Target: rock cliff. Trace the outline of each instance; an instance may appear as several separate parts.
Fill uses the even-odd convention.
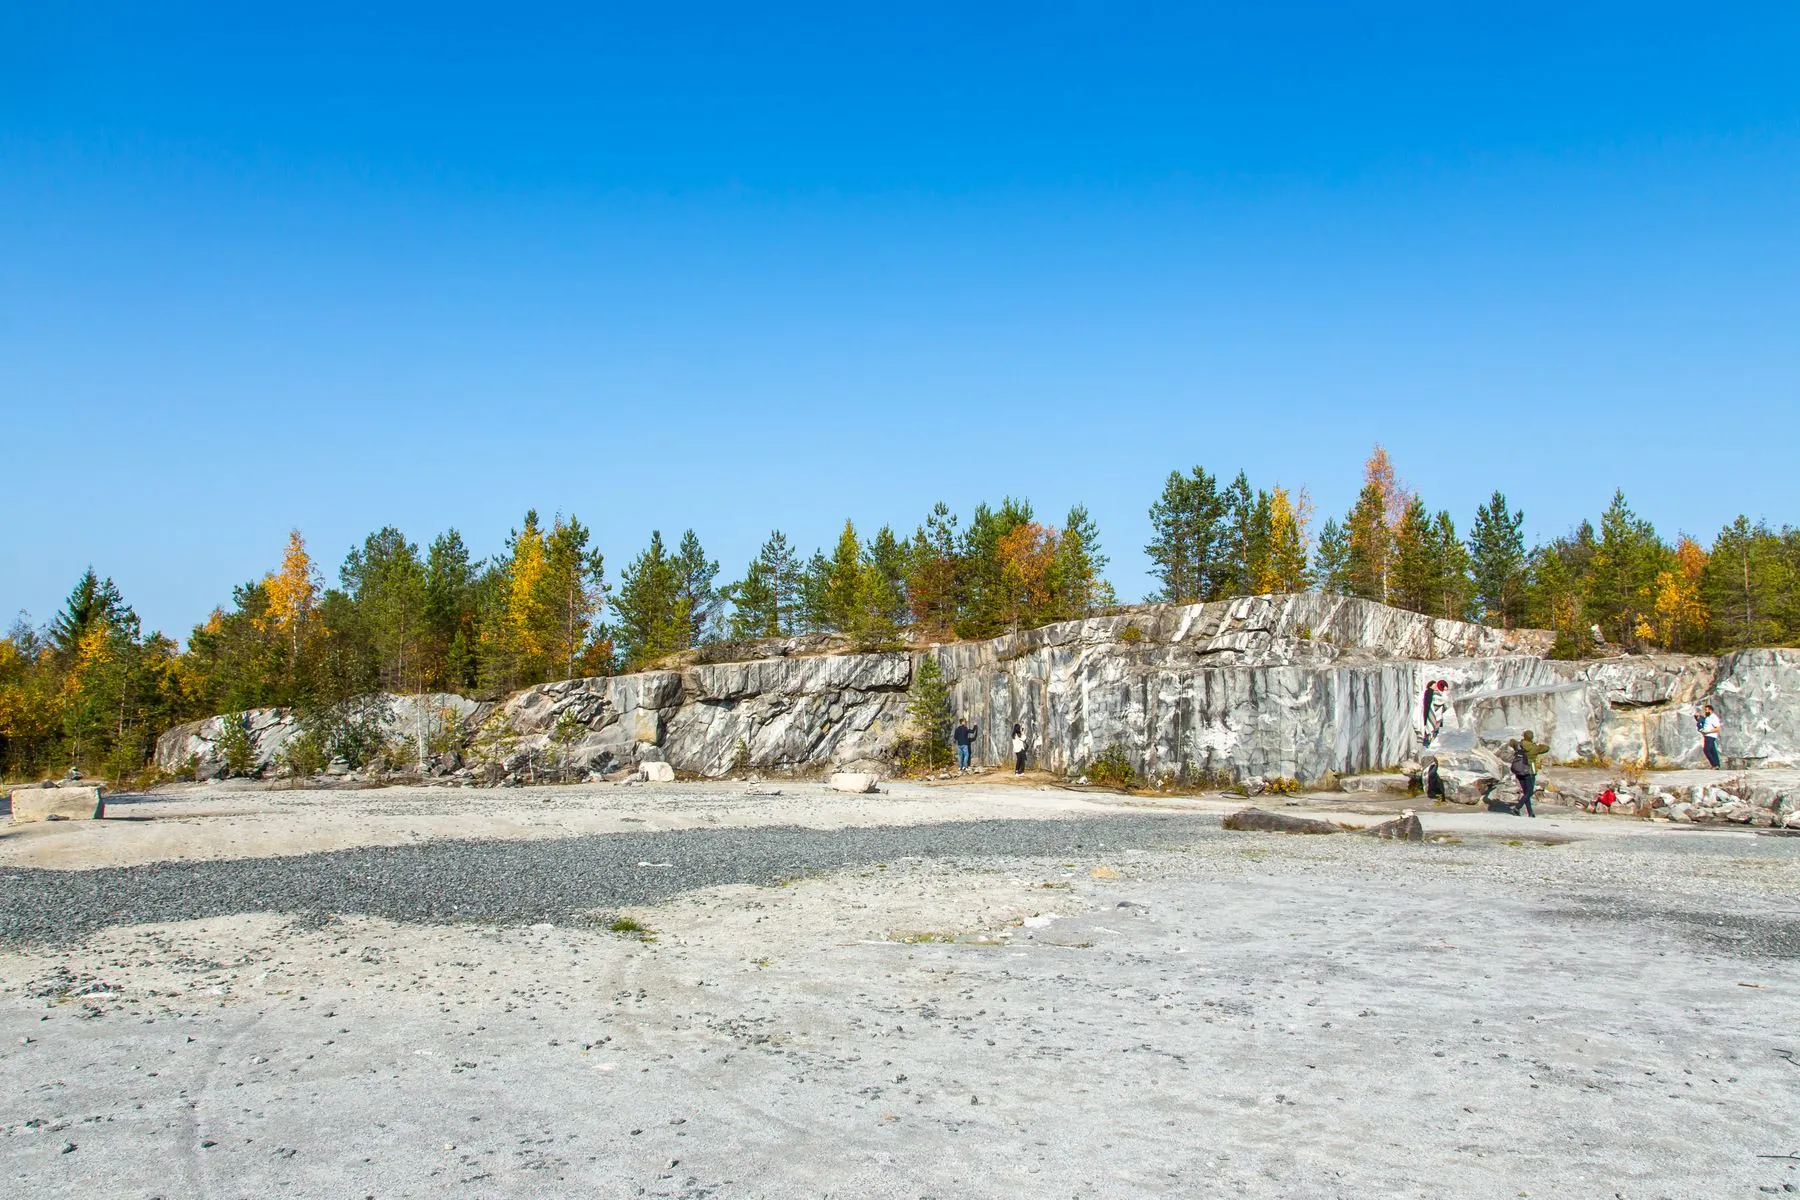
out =
[[[722,775],[738,766],[764,770],[881,764],[904,727],[907,693],[917,661],[933,655],[950,683],[954,709],[979,724],[978,760],[1004,762],[1013,723],[1025,725],[1034,765],[1074,774],[1108,746],[1119,745],[1139,771],[1151,776],[1207,770],[1311,780],[1395,764],[1420,754],[1420,699],[1427,680],[1447,679],[1452,709],[1438,746],[1447,754],[1478,755],[1529,727],[1560,761],[1598,756],[1682,765],[1700,760],[1692,716],[1695,703],[1712,701],[1725,723],[1724,753],[1749,764],[1800,760],[1800,650],[1750,650],[1721,658],[1639,656],[1573,663],[1548,660],[1550,634],[1438,620],[1364,601],[1307,592],[1184,606],[1146,606],[984,641],[936,646],[916,652],[807,654],[799,641],[763,643],[752,660],[540,685],[488,706],[452,696],[391,697],[397,730],[423,719],[408,706],[458,714],[469,736],[512,772],[525,767],[604,771],[656,760],[699,775]],[[170,731],[158,742],[157,763],[172,771],[194,758],[209,770],[219,727],[216,718]],[[292,714],[265,709],[248,715],[259,761],[269,762],[292,732]]]

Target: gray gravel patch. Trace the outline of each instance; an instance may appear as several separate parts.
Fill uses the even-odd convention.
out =
[[[655,903],[689,891],[730,884],[772,885],[814,873],[911,857],[937,859],[1053,856],[1098,850],[1169,849],[1205,836],[1220,837],[1216,816],[1133,815],[1075,820],[1005,820],[832,830],[774,827],[608,835],[540,841],[450,841],[273,858],[157,864],[83,871],[12,869],[0,875],[0,942],[73,941],[107,925],[170,922],[256,912],[360,914],[407,922],[567,923],[594,909]]]

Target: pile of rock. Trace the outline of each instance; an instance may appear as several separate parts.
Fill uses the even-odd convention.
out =
[[[1644,797],[1632,797],[1636,803],[1631,811],[1639,811],[1637,805],[1649,804],[1651,813],[1679,823],[1732,823],[1764,828],[1800,828],[1800,794],[1748,779],[1742,779],[1723,784],[1702,784],[1675,791],[1657,788]],[[1620,792],[1621,803],[1626,793]]]

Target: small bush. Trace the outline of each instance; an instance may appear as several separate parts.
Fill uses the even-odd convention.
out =
[[[1124,747],[1117,742],[1106,748],[1088,764],[1085,773],[1090,781],[1103,786],[1124,787],[1130,786],[1136,778],[1136,772]]]
[[[1266,792],[1270,794],[1289,796],[1297,794],[1303,790],[1300,782],[1293,778],[1282,776],[1276,776],[1266,780]]]
[[[287,742],[279,757],[279,765],[287,773],[298,778],[308,777],[323,770],[329,764],[330,754],[315,730],[304,730]]]
[[[1128,644],[1136,644],[1142,642],[1146,636],[1142,630],[1134,624],[1128,624],[1119,634],[1119,640]]]
[[[215,746],[224,764],[227,774],[231,776],[242,776],[250,774],[255,765],[255,749],[250,737],[246,720],[242,714],[231,714],[223,718],[223,727]]]
[[[751,764],[751,749],[746,739],[741,737],[736,741],[730,766],[731,773],[741,774],[747,771]]]

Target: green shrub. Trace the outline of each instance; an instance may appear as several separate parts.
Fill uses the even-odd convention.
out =
[[[299,778],[308,777],[323,770],[329,763],[330,755],[315,730],[304,729],[286,743],[279,757],[279,765],[289,775]]]
[[[1143,641],[1145,637],[1144,631],[1134,624],[1128,624],[1119,634],[1119,640],[1128,644],[1136,644]]]
[[[1124,787],[1130,786],[1136,778],[1136,771],[1124,747],[1116,742],[1107,747],[1088,764],[1085,773],[1090,781],[1103,786]]]
[[[244,776],[250,774],[255,765],[255,750],[249,734],[247,722],[244,714],[230,714],[222,718],[222,729],[215,746],[229,776]]]

